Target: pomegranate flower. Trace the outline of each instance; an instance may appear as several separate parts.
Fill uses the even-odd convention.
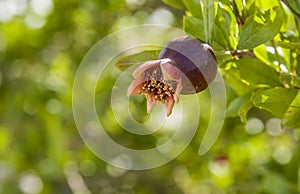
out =
[[[134,71],[133,75],[135,79],[131,84],[128,89],[128,95],[138,94],[142,94],[146,96],[147,100],[147,112],[150,113],[153,108],[156,104],[160,102],[164,104],[166,110],[166,114],[169,116],[172,112],[172,110],[174,103],[179,101],[178,97],[181,91],[181,81],[180,72],[175,68],[170,59],[160,59],[162,60],[149,61],[145,63],[140,66]]]
[[[133,73],[134,80],[128,88],[128,96],[136,94],[143,94],[147,99],[147,112],[150,113],[154,106],[158,103],[163,103],[168,117],[171,114],[174,103],[179,101],[179,94],[192,94],[197,93],[207,88],[208,84],[212,82],[216,75],[217,67],[216,59],[210,46],[197,39],[191,37],[183,36],[184,37],[179,37],[171,41],[164,47],[159,56],[159,60],[148,61],[140,65]]]

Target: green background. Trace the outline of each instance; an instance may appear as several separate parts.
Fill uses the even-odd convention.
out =
[[[209,1],[185,0],[167,0],[163,2],[156,0],[68,0],[64,1],[54,0],[0,0],[0,193],[8,194],[27,193],[31,194],[69,193],[84,194],[89,193],[112,194],[192,193],[250,193],[298,193],[300,189],[300,134],[298,130],[300,126],[300,96],[298,92],[300,85],[300,48],[299,27],[300,5],[298,0],[278,1],[274,0],[266,1],[234,1],[220,0],[211,7]],[[228,105],[225,123],[220,136],[210,151],[201,157],[197,153],[210,116],[209,105],[203,105],[207,112],[201,114],[198,130],[190,145],[175,159],[166,165],[153,169],[141,171],[127,171],[110,166],[95,156],[84,144],[75,126],[72,111],[72,90],[74,78],[81,61],[91,47],[108,34],[123,28],[148,23],[168,25],[183,29],[191,35],[211,43],[217,54],[220,70],[226,83]],[[108,132],[114,139],[137,149],[149,148],[158,139],[157,134],[144,137],[136,137],[125,132],[113,122],[107,122]],[[110,88],[114,81],[111,77],[106,76],[107,87],[98,88],[97,92],[100,120],[112,121],[114,117],[108,103]],[[135,115],[142,115],[137,119],[148,119],[145,110],[145,98],[139,98],[133,109]],[[197,94],[200,100],[210,100],[207,91]]]

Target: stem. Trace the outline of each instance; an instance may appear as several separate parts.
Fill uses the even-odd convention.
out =
[[[275,55],[279,63],[278,69],[280,72],[281,68],[280,70],[280,64],[283,64],[283,62],[281,58],[277,49],[277,47],[274,41],[275,40],[271,40],[271,43],[275,51]]]
[[[297,57],[297,61],[296,74],[298,77],[300,74],[300,54],[298,54]]]
[[[233,0],[233,10],[236,16],[236,18],[238,25],[244,25],[244,21],[241,15],[240,14],[235,0]]]
[[[299,20],[297,16],[294,16],[295,24],[299,34],[300,34],[300,29]]]

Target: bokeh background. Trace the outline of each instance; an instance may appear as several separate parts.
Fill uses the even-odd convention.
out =
[[[130,171],[116,168],[107,164],[95,156],[86,146],[80,137],[74,122],[72,110],[72,88],[75,75],[81,61],[91,47],[99,40],[109,34],[123,28],[143,24],[161,24],[182,28],[182,16],[184,12],[170,7],[158,0],[68,0],[64,1],[54,0],[0,0],[0,193],[7,194],[23,193],[28,194],[48,194],[52,193],[63,194],[75,193],[80,194],[96,193],[103,194],[117,193],[121,194],[184,193],[206,194],[213,193],[298,193],[300,189],[300,159],[299,132],[295,130],[281,129],[280,120],[266,113],[253,109],[249,114],[249,121],[245,124],[238,118],[229,116],[226,120],[220,136],[211,150],[202,157],[197,154],[207,124],[210,118],[210,106],[202,104],[203,111],[201,115],[199,128],[195,137],[187,149],[171,162],[159,168],[141,171]],[[134,148],[139,149],[151,147],[158,137],[154,136],[139,138],[128,134],[112,123],[106,123],[113,138]],[[97,101],[101,110],[100,117],[113,120],[114,116],[106,102]],[[100,88],[98,92],[99,99],[109,98],[109,88]],[[234,98],[234,92],[227,88],[228,102]],[[200,99],[209,99],[206,92],[198,95]],[[114,80],[107,76],[105,81],[111,86]],[[145,101],[141,99],[139,105],[144,107]],[[140,113],[145,116],[145,112]]]

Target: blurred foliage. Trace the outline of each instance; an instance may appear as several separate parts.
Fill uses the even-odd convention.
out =
[[[26,193],[30,194],[41,193],[85,193],[138,193],[142,194],[159,193],[214,193],[300,193],[300,131],[300,97],[299,93],[300,81],[300,5],[298,0],[245,0],[220,0],[214,2],[214,26],[209,19],[203,17],[201,3],[197,0],[101,0],[65,1],[51,0],[0,0],[0,175],[0,193],[9,194]],[[226,83],[228,110],[222,133],[211,150],[203,156],[198,155],[199,146],[210,118],[210,114],[201,114],[199,127],[195,137],[185,151],[167,165],[154,169],[142,171],[127,171],[110,166],[96,157],[85,145],[77,132],[72,113],[72,86],[76,71],[85,54],[96,42],[110,33],[122,28],[146,23],[154,23],[181,27],[191,35],[204,40],[209,39],[218,56],[219,66]],[[153,147],[159,134],[138,137],[125,132],[114,122],[114,116],[109,107],[109,93],[114,81],[110,76],[103,78],[107,85],[102,88],[97,88],[97,102],[100,119],[111,129],[110,134],[115,140],[137,149]],[[146,105],[144,99],[136,99],[137,103],[133,109],[141,117],[148,117],[144,110],[139,110]],[[157,52],[148,53],[144,50],[144,55],[136,55],[132,58],[134,63],[156,56]],[[207,91],[197,95],[201,102],[210,101],[209,95]],[[210,107],[209,103],[202,103],[201,108],[209,113]],[[133,64],[123,56],[123,64]],[[160,13],[164,13],[166,17],[157,19]],[[211,29],[212,36],[207,35]]]

